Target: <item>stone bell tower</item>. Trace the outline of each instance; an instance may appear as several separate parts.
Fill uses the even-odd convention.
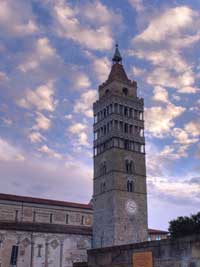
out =
[[[143,99],[137,97],[137,82],[129,80],[122,64],[122,59],[117,44],[115,52],[112,60],[113,64],[107,80],[103,84],[99,86],[99,99],[95,102],[93,107],[94,113],[94,167],[93,198],[94,212],[93,235],[93,248],[118,245],[139,242],[147,240],[147,202],[146,179],[145,152],[144,123],[143,115],[144,105]]]

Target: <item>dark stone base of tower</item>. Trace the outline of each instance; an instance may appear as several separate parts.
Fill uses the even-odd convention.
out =
[[[110,247],[98,249],[93,249],[88,251],[88,263],[79,263],[81,264],[76,263],[76,267],[102,267],[100,266],[109,267],[200,267],[200,235],[197,235],[175,240],[168,239],[159,241],[146,242],[128,245]],[[145,260],[145,256],[146,252],[152,255],[152,261]],[[136,261],[135,255],[139,255],[139,261]]]

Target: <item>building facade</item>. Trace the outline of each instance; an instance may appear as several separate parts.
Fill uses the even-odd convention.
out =
[[[93,211],[92,206],[82,204],[51,200],[26,197],[3,194],[0,194],[0,267],[10,267],[13,250],[17,247],[18,251],[15,264],[19,267],[70,267],[76,262],[83,262],[87,261],[87,249],[92,248],[92,233]],[[155,240],[166,239],[169,232],[152,229],[148,229],[148,240]]]
[[[93,204],[94,208],[93,237],[93,243],[95,248],[107,246],[111,246],[139,242],[147,240],[147,201],[146,178],[145,151],[144,124],[144,120],[143,116],[144,110],[144,102],[142,98],[138,98],[137,93],[137,83],[128,79],[122,64],[122,58],[116,45],[116,50],[113,59],[113,64],[108,78],[106,82],[99,86],[99,98],[94,104],[94,175]]]
[[[90,204],[89,205],[74,203],[25,197],[0,194],[0,267],[8,267],[12,266],[25,267],[67,267],[72,266],[75,261],[87,261],[87,249],[91,248],[92,236],[92,208]]]

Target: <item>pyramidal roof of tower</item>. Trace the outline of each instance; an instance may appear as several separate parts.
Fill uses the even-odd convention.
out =
[[[116,47],[114,55],[112,59],[113,63],[111,70],[111,71],[106,82],[107,83],[116,80],[128,83],[132,82],[129,80],[122,64],[122,58],[118,48],[118,45],[116,45]]]

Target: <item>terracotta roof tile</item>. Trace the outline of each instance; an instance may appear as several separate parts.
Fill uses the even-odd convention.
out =
[[[105,83],[110,82],[114,80],[119,80],[125,82],[129,82],[127,83],[131,82],[128,78],[126,73],[124,69],[122,64],[118,63],[116,63],[112,65],[111,71],[109,75],[108,79]]]
[[[30,197],[24,196],[13,195],[7,194],[0,194],[0,200],[16,201],[20,202],[24,202],[37,204],[50,205],[60,206],[76,208],[92,210],[92,206],[90,204],[86,204],[70,202],[66,202],[64,201],[47,199]]]
[[[167,234],[170,232],[161,230],[153,229],[148,229],[148,233],[151,234]]]

